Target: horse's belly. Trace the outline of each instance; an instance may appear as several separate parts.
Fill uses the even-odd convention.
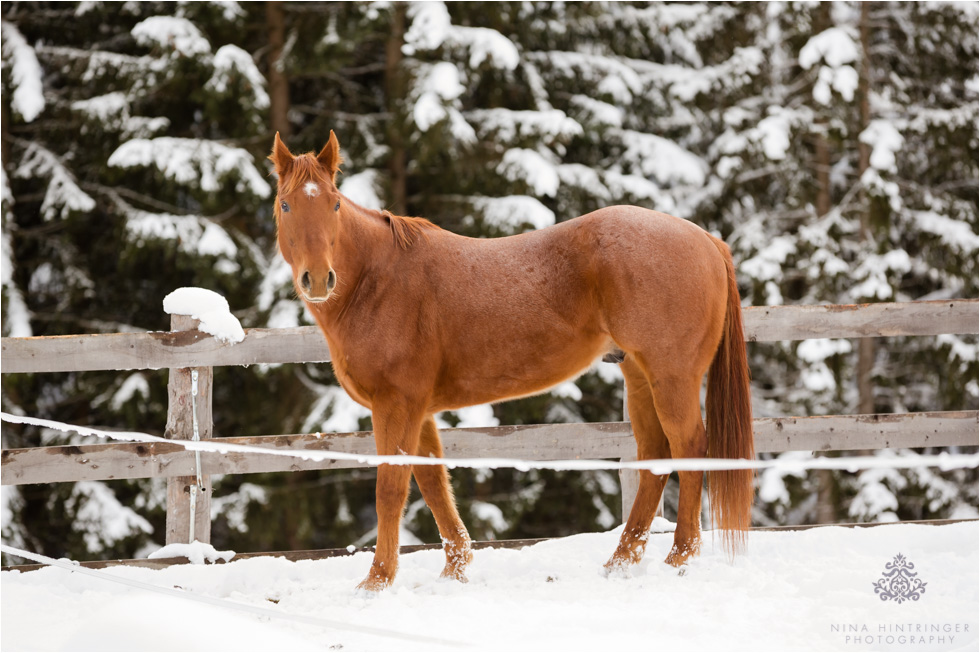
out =
[[[450,410],[472,405],[498,402],[542,393],[567,380],[578,376],[588,369],[597,358],[607,352],[611,344],[607,336],[598,334],[594,337],[567,343],[561,347],[548,347],[537,351],[526,346],[510,348],[504,346],[490,359],[460,363],[459,367],[446,370],[437,386],[433,399],[433,411]]]

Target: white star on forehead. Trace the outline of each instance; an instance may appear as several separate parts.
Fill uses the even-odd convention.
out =
[[[317,184],[311,181],[304,184],[304,191],[308,197],[314,197],[319,196],[320,190]]]

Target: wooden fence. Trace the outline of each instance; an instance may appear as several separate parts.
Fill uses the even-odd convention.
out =
[[[211,438],[211,367],[216,366],[330,361],[324,338],[315,327],[247,330],[243,342],[229,346],[195,329],[195,320],[174,316],[171,332],[130,333],[2,339],[2,373],[26,373],[169,368],[170,372],[167,438],[190,439],[193,431],[191,376],[196,370],[199,390],[195,398],[200,438]],[[205,488],[197,502],[196,540],[210,541],[210,475],[343,468],[367,466],[350,460],[309,460],[252,453],[201,453],[199,471],[195,454],[174,443],[117,443],[12,449],[2,451],[2,485],[158,477],[168,477],[167,543],[188,541],[190,526],[190,492],[200,471]],[[848,305],[748,307],[744,312],[746,341],[760,341],[979,333],[980,315],[977,299]],[[955,411],[887,415],[763,418],[754,419],[756,452],[865,450],[941,446],[978,446],[978,411]],[[441,432],[447,458],[505,457],[539,461],[583,458],[635,460],[635,447],[628,422],[447,429]],[[244,444],[282,450],[324,450],[373,455],[375,445],[369,432],[337,434],[311,434],[221,438],[222,443]],[[635,472],[622,473],[624,514],[628,513],[635,491]]]

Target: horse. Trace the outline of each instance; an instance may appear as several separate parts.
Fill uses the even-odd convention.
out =
[[[360,207],[337,191],[336,176],[343,161],[334,131],[321,151],[294,156],[276,133],[271,158],[279,180],[274,209],[279,251],[291,268],[295,289],[325,336],[338,382],[354,400],[371,410],[377,454],[443,457],[435,416],[438,412],[537,394],[584,372],[602,355],[621,361],[638,460],[711,457],[752,459],[754,455],[748,371],[739,294],[732,257],[727,244],[688,221],[636,206],[612,206],[539,230],[501,238],[477,239],[454,234],[425,219]],[[412,474],[437,523],[447,560],[440,576],[466,582],[466,569],[473,557],[470,537],[460,518],[445,466],[381,464],[377,470],[376,503],[379,532],[372,566],[358,588],[376,593],[393,583],[398,565],[398,533]],[[731,555],[744,548],[754,494],[751,470],[708,471],[709,513]],[[617,547],[604,567],[605,573],[627,571],[640,560],[668,476],[642,470],[637,495]],[[703,471],[680,471],[677,525],[666,563],[679,568],[700,552]],[[706,424],[701,420],[700,387],[707,372]]]

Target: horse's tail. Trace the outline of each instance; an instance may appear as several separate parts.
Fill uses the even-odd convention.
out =
[[[712,458],[735,459],[755,459],[754,449],[748,363],[744,338],[741,305],[732,257],[728,245],[715,238],[715,244],[725,261],[728,280],[728,301],[722,339],[708,373],[706,404],[707,455]],[[751,508],[753,501],[753,470],[710,470],[707,475],[711,518],[714,527],[722,529],[722,542],[726,550],[732,555],[744,548],[746,532],[751,523]]]

